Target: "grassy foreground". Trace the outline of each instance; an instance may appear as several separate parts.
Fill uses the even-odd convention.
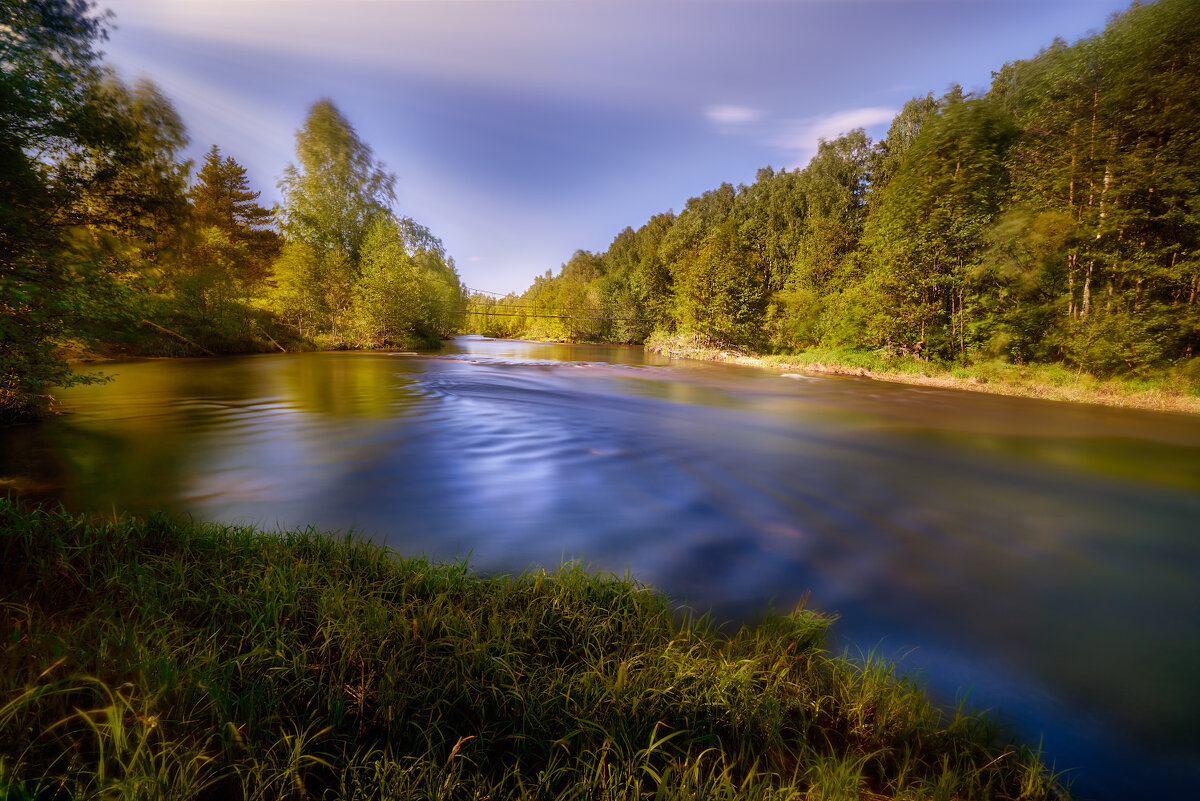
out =
[[[355,539],[302,530],[275,534],[158,518],[109,522],[25,509],[0,498],[0,799],[482,798],[1013,799],[1065,798],[1035,752],[1002,744],[988,718],[940,710],[886,662],[853,663],[826,653],[820,644],[830,619],[802,610],[723,636],[704,620],[678,621],[663,597],[633,582],[570,568],[511,577],[475,577],[464,563],[433,565]]]
[[[1058,364],[1018,365],[997,360],[966,365],[948,364],[906,356],[851,348],[814,348],[784,354],[756,354],[707,345],[692,337],[673,335],[653,338],[645,343],[648,350],[673,357],[732,362],[756,367],[870,377],[881,380],[1007,395],[1165,411],[1200,413],[1200,359],[1195,359],[1173,371],[1164,370],[1154,375],[1102,378]]]

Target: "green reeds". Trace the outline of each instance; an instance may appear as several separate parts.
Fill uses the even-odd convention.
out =
[[[820,645],[830,620],[803,608],[724,635],[703,618],[679,620],[664,598],[629,579],[594,575],[577,567],[500,577],[474,576],[465,563],[430,564],[348,537],[330,537],[311,530],[273,534],[159,518],[102,522],[56,512],[26,511],[0,500],[0,798],[374,798],[700,798],[1035,799],[1061,793],[1037,754],[1002,744],[985,718],[940,710],[887,662],[832,657]]]

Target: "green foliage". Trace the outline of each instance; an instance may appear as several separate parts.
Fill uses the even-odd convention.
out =
[[[97,86],[94,102],[108,130],[109,140],[76,154],[91,176],[82,201],[74,210],[74,217],[94,230],[107,232],[135,244],[141,261],[123,267],[128,275],[159,267],[169,251],[178,251],[189,210],[185,192],[188,166],[178,162],[178,153],[188,142],[185,128],[169,99],[149,80],[141,79],[130,89],[111,74],[106,74]],[[121,142],[119,149],[110,145],[112,138]]]
[[[974,312],[977,289],[973,279],[983,268],[980,261],[986,231],[994,223],[1006,194],[1007,176],[1004,159],[1016,132],[1010,118],[993,103],[963,96],[956,90],[941,100],[939,114],[926,120],[889,185],[883,189],[871,216],[867,240],[875,277],[870,286],[878,294],[867,325],[878,345],[893,345],[930,351],[947,358],[956,352],[965,361],[968,348],[977,349],[979,330],[971,329],[972,341],[968,341],[968,312]],[[903,309],[903,314],[893,314],[889,309]]]
[[[397,220],[389,216],[379,218],[365,238],[360,278],[355,286],[354,317],[358,340],[373,345],[399,344],[409,342],[436,344],[452,326],[448,312],[460,306],[460,284],[457,274],[442,252],[440,243],[430,237],[427,231],[409,220]]]
[[[231,157],[221,158],[219,146],[213,145],[198,172],[190,193],[194,225],[201,231],[209,230],[208,239],[215,237],[211,229],[224,233],[224,239],[240,251],[233,275],[247,288],[254,287],[269,275],[271,262],[278,256],[280,238],[271,227],[272,213],[257,203],[261,192],[251,191],[244,167]]]
[[[304,126],[296,134],[296,154],[299,165],[288,165],[280,183],[283,198],[278,213],[282,233],[290,241],[303,241],[319,256],[335,251],[351,262],[356,262],[367,234],[376,218],[387,215],[394,198],[394,178],[375,160],[370,147],[361,141],[351,125],[327,98],[313,104]]]
[[[0,148],[0,270],[0,423],[43,413],[50,407],[49,386],[71,381],[71,371],[56,352],[56,343],[67,329],[72,301],[81,279],[71,270],[68,242],[58,219],[60,210],[78,198],[90,177],[79,161],[81,151],[105,139],[91,111],[100,76],[95,45],[104,35],[104,19],[92,13],[90,5],[82,0],[39,0],[0,5]]]
[[[376,345],[436,342],[453,327],[449,317],[463,305],[461,282],[440,241],[422,226],[407,218],[397,218],[392,211],[394,176],[386,172],[330,100],[316,102],[296,138],[298,166],[288,166],[280,185],[284,196],[277,214],[285,243],[275,267],[276,290],[269,302],[305,336],[323,336],[338,345]]]
[[[747,249],[733,220],[711,230],[696,250],[677,261],[674,281],[680,323],[683,328],[700,334],[712,344],[735,343],[754,344],[759,338],[759,328],[766,297],[761,275],[745,268],[748,258]]]
[[[338,345],[433,342],[454,328],[450,317],[462,304],[462,289],[453,263],[429,230],[390,212],[393,182],[329,100],[318,102],[297,138],[298,164],[285,170],[279,224],[287,242],[284,249],[242,166],[213,146],[188,190],[189,164],[179,159],[188,135],[170,100],[147,79],[128,87],[102,65],[97,49],[108,20],[84,0],[29,0],[0,3],[0,226],[0,424],[38,416],[52,410],[51,387],[79,381],[65,359],[66,350],[173,355],[282,348],[287,339],[272,313],[292,322],[298,331]],[[390,226],[391,239],[364,252],[367,236],[377,225]]]
[[[904,164],[906,155],[913,145],[925,123],[937,115],[940,105],[930,92],[923,98],[915,97],[906,102],[902,109],[892,121],[885,139],[879,145],[873,154],[872,184],[874,189],[881,189],[887,186]]]
[[[102,522],[51,512],[25,512],[0,499],[0,608],[9,627],[0,652],[0,795],[18,797],[57,792],[75,798],[375,798],[412,797],[749,798],[846,797],[847,792],[899,797],[1020,799],[1063,797],[1035,754],[1004,745],[986,718],[940,710],[888,663],[831,657],[820,646],[830,619],[802,609],[723,635],[705,619],[676,619],[664,598],[628,579],[593,575],[575,566],[508,577],[475,577],[462,562],[437,566],[356,541],[301,530],[266,536],[245,528],[182,523],[164,518]]]
[[[943,97],[913,97],[894,119],[885,140],[873,145],[860,129],[821,143],[811,163],[799,170],[762,169],[750,186],[724,185],[691,200],[680,215],[660,215],[638,231],[622,231],[590,272],[570,269],[540,279],[513,304],[539,315],[556,315],[585,302],[595,306],[591,327],[558,324],[550,317],[511,317],[507,334],[644,341],[653,334],[694,333],[710,346],[788,349],[846,345],[968,364],[1002,358],[1016,363],[1057,362],[1101,374],[1132,374],[1165,369],[1200,352],[1200,54],[1200,19],[1194,0],[1161,0],[1115,15],[1103,32],[1072,45],[1058,41],[1032,59],[1000,68],[988,93],[974,97],[955,87]],[[649,323],[621,328],[613,320],[632,308]]]
[[[34,0],[0,4],[0,170],[5,178],[0,184],[0,423],[38,416],[52,409],[50,387],[81,380],[70,371],[63,348],[108,348],[146,352],[207,351],[197,340],[237,349],[258,347],[251,330],[262,329],[261,317],[247,307],[250,274],[269,233],[261,229],[261,213],[250,225],[254,233],[206,220],[197,226],[186,192],[188,164],[179,160],[187,134],[170,101],[148,80],[127,86],[102,67],[96,46],[104,39],[107,16],[95,14],[90,3],[79,0]],[[235,194],[246,191],[234,173],[228,182]]]

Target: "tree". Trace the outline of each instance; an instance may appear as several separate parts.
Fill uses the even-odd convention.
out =
[[[879,143],[874,154],[871,180],[872,188],[876,190],[882,189],[893,179],[903,163],[905,156],[916,140],[924,124],[938,112],[939,104],[931,92],[924,97],[915,97],[907,101],[890,125],[887,135],[883,141]]]
[[[1200,174],[1200,60],[1194,45],[1200,32],[1195,0],[1162,0],[1152,4],[1136,4],[1112,19],[1104,32],[1069,47],[1059,40],[1035,58],[1007,65],[997,76],[990,93],[1002,100],[1023,131],[1010,159],[1016,204],[1031,225],[1010,231],[1012,237],[1038,236],[1040,219],[1059,219],[1064,236],[1046,261],[1057,284],[1054,316],[1043,325],[1063,356],[1094,371],[1129,370],[1193,355],[1200,346],[1200,258],[1200,228],[1195,211]],[[1020,251],[1023,243],[1011,242],[1007,247]]]
[[[84,152],[93,176],[78,211],[87,224],[143,241],[152,248],[152,255],[182,228],[187,217],[186,180],[190,165],[180,162],[179,155],[188,142],[185,126],[170,100],[149,79],[141,79],[130,88],[107,70],[99,83],[97,100],[104,110],[104,121],[112,130],[113,136]],[[119,138],[120,148],[112,145],[112,138]]]
[[[313,105],[304,126],[296,134],[297,165],[288,165],[280,182],[283,198],[276,214],[281,231],[293,248],[286,251],[277,268],[280,290],[289,297],[293,313],[300,312],[317,327],[342,340],[354,296],[354,287],[360,276],[360,261],[365,240],[378,219],[391,215],[390,206],[394,199],[394,176],[386,172],[331,101],[324,99]]]
[[[283,195],[278,215],[281,231],[291,241],[303,240],[318,253],[339,251],[352,261],[356,261],[367,234],[378,216],[388,214],[394,199],[394,177],[375,160],[370,147],[361,141],[351,125],[327,98],[313,104],[304,126],[296,134],[296,152],[299,165],[288,165],[279,185]]]
[[[451,328],[447,319],[463,305],[463,289],[452,260],[447,257],[442,243],[425,227],[392,211],[394,176],[386,172],[330,101],[323,99],[315,104],[296,138],[298,166],[289,165],[280,184],[284,197],[276,215],[286,243],[275,266],[277,308],[306,334],[326,334],[338,342],[370,346],[435,341]]]
[[[249,258],[242,268],[240,278],[249,285],[255,283],[268,276],[271,262],[279,253],[279,238],[273,228],[272,213],[258,203],[261,191],[251,191],[245,168],[230,156],[222,158],[219,147],[214,144],[206,156],[190,192],[193,221],[198,228],[212,227],[224,232],[231,242],[245,247]]]
[[[867,214],[867,197],[870,161],[872,155],[871,142],[862,129],[855,129],[831,141],[821,140],[816,155],[802,171],[786,176],[788,204],[795,209],[795,223],[789,226],[780,246],[788,256],[790,271],[776,296],[775,321],[777,341],[785,346],[810,345],[827,338],[827,331],[841,327],[845,320],[837,320],[840,295],[847,283],[846,262],[859,245]]]
[[[422,315],[419,268],[406,249],[401,228],[393,218],[381,216],[375,222],[364,240],[360,279],[355,287],[355,310],[354,321],[360,340],[379,345],[398,344],[406,341],[420,325]]]
[[[93,13],[92,4],[83,0],[31,0],[0,5],[0,186],[0,422],[38,415],[50,408],[49,386],[71,382],[71,368],[56,353],[56,345],[72,315],[77,279],[70,269],[69,238],[61,212],[77,201],[91,176],[79,150],[112,140],[96,110],[99,58],[95,45],[104,38],[106,17]]]
[[[973,314],[976,298],[972,295],[988,228],[995,221],[1005,200],[1008,177],[1005,158],[1017,132],[1012,120],[995,102],[963,95],[957,87],[940,102],[938,115],[926,120],[889,186],[885,189],[872,216],[869,237],[877,274],[871,283],[880,293],[874,328],[875,343],[929,349],[944,357],[966,358],[969,345],[974,346],[984,334],[971,328],[980,321]]]
[[[97,83],[93,117],[106,133],[103,139],[79,150],[72,159],[88,168],[90,176],[77,203],[67,207],[62,221],[85,227],[93,237],[92,263],[108,277],[126,285],[152,286],[160,275],[171,270],[179,262],[189,219],[186,186],[190,163],[180,163],[179,154],[189,141],[184,124],[170,101],[151,80],[141,79],[131,88],[106,69]],[[106,238],[116,241],[95,241]]]
[[[745,267],[752,259],[738,231],[737,220],[731,219],[714,226],[694,255],[678,273],[675,281],[680,323],[685,330],[701,335],[708,344],[719,346],[757,344],[766,303],[766,288],[760,276]]]

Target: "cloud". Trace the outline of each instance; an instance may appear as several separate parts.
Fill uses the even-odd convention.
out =
[[[744,106],[732,105],[713,105],[705,108],[703,114],[708,120],[722,126],[735,126],[748,124],[758,121],[763,116],[760,110]]]
[[[896,109],[885,107],[867,107],[837,112],[821,118],[791,124],[776,140],[774,144],[794,154],[791,160],[794,167],[804,167],[816,152],[820,139],[830,140],[857,128],[869,129],[875,126],[891,121],[897,112]]]
[[[897,112],[891,107],[866,107],[841,111],[821,117],[802,120],[773,118],[760,109],[738,105],[711,105],[703,108],[703,116],[718,127],[727,130],[735,130],[769,147],[786,151],[788,168],[803,168],[816,153],[821,140],[832,140],[857,128],[870,129],[892,120]]]
[[[199,51],[211,52],[215,61],[232,52],[263,63],[305,64],[373,70],[377,81],[415,78],[578,103],[580,99],[603,106],[691,114],[715,97],[740,97],[745,81],[762,79],[747,61],[735,70],[711,54],[730,48],[730,36],[748,35],[765,48],[801,23],[782,25],[776,19],[784,10],[765,19],[741,11],[741,0],[710,0],[701,13],[688,13],[676,2],[544,0],[334,0],[105,0],[104,5],[115,10],[117,30],[153,32],[176,48],[180,57]]]
[[[504,0],[485,2],[439,2],[412,0],[341,1],[317,0],[110,0],[105,4],[116,9],[118,28],[128,25],[162,32],[197,46],[229,46],[284,60],[298,59],[362,67],[387,72],[420,75],[497,88],[546,91],[568,96],[603,93],[608,97],[628,100],[631,94],[659,100],[667,93],[659,80],[663,65],[676,65],[675,73],[688,68],[680,45],[692,31],[676,21],[675,44],[662,42],[674,17],[671,6],[637,5],[639,25],[630,25],[625,12],[636,7],[628,2],[587,3]],[[701,39],[696,46],[716,46],[710,39]]]

